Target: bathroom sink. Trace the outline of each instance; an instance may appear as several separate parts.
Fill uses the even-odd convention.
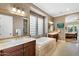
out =
[[[2,43],[6,43],[12,41],[10,40],[0,40],[0,45]]]

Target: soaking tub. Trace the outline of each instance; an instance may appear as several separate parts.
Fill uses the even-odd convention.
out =
[[[36,54],[37,56],[41,56],[48,55],[50,53],[52,53],[50,52],[52,49],[52,52],[55,50],[56,44],[56,39],[54,38],[42,37],[40,39],[39,37],[36,41]]]

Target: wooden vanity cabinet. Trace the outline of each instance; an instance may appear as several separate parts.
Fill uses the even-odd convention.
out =
[[[24,56],[35,56],[36,51],[35,53],[36,49],[36,41],[32,41],[32,42],[25,43],[24,46]]]
[[[65,38],[68,39],[76,39],[77,41],[77,33],[66,33]]]
[[[19,45],[8,48],[4,49],[0,51],[0,56],[35,56],[36,52],[35,54],[36,48],[36,41],[35,40],[33,41]]]
[[[20,45],[13,47],[2,50],[2,56],[23,56],[23,45]]]

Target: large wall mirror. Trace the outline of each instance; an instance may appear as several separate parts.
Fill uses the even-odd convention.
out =
[[[6,15],[2,14],[0,14],[0,37],[6,37],[13,36],[13,17],[11,16]]]
[[[0,38],[4,38],[16,36],[16,35],[20,36],[27,35],[27,28],[28,24],[27,26],[28,22],[28,19],[21,16],[13,16],[2,14],[0,14]]]

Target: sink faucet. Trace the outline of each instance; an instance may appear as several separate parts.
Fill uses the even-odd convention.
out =
[[[18,32],[16,32],[16,41],[18,38]]]

